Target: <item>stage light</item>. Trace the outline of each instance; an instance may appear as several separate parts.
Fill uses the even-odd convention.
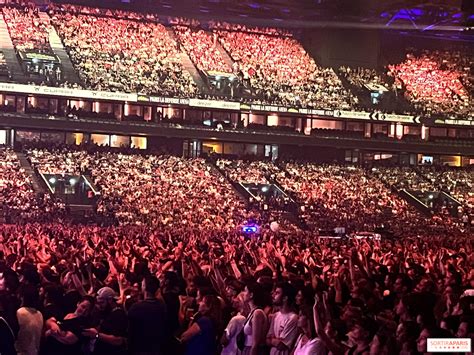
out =
[[[247,235],[252,235],[258,232],[259,228],[256,224],[247,224],[242,226],[242,232]]]
[[[261,188],[261,191],[265,193],[266,192],[269,190],[268,186],[265,186]]]
[[[77,183],[77,180],[73,178],[72,177],[69,181],[70,185],[73,186]]]
[[[49,179],[49,182],[54,185],[56,182],[56,178],[52,177]]]
[[[429,199],[433,199],[434,197],[433,193],[432,195],[431,193],[428,197]]]

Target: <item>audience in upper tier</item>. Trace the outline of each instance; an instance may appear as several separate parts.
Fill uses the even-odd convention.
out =
[[[48,53],[53,53],[49,41],[49,30],[50,24],[39,17],[37,8],[28,6],[22,8],[12,7],[3,7],[2,10],[4,19],[9,31],[12,42],[17,51],[28,51]]]
[[[259,34],[275,36],[290,37],[294,36],[292,32],[284,29],[279,28],[263,27],[254,27],[246,25],[219,21],[214,21],[212,20],[208,22],[209,28],[213,30],[221,30],[228,31],[243,32]]]
[[[404,62],[394,65],[389,65],[389,74],[402,81],[406,91],[407,98],[412,101],[416,108],[428,114],[446,114],[468,116],[473,117],[474,113],[470,95],[473,88],[473,77],[471,73],[471,69],[474,62],[472,56],[465,56],[457,51],[424,51],[420,54],[407,53],[407,58]]]
[[[52,4],[49,8],[52,23],[61,38],[76,69],[86,88],[100,90],[134,92],[167,96],[196,97],[215,95],[257,103],[324,109],[358,110],[362,109],[435,116],[445,114],[469,119],[473,117],[472,93],[474,86],[474,78],[471,72],[473,57],[466,51],[452,50],[410,51],[405,61],[379,69],[341,67],[337,74],[333,69],[318,66],[297,39],[297,35],[282,29],[253,27],[245,25],[212,21],[204,23],[190,19],[155,14],[67,5]],[[22,7],[3,7],[2,12],[16,50],[52,53],[49,38],[50,25],[33,5]],[[223,89],[212,81],[207,89],[198,77],[193,78],[182,63],[187,55],[200,71],[234,73],[236,80]],[[376,105],[368,98],[367,84],[387,89]],[[62,78],[49,84],[68,87],[77,85],[68,84]],[[343,84],[338,74],[345,78]]]
[[[396,231],[397,238],[367,239],[323,239],[312,231],[272,227],[263,220],[258,234],[244,237],[240,229],[241,224],[263,215],[258,210],[248,211],[228,181],[215,167],[201,159],[186,159],[162,155],[128,153],[96,148],[84,150],[61,147],[53,149],[29,148],[26,153],[33,166],[42,172],[70,174],[88,170],[101,192],[98,211],[116,214],[120,226],[72,225],[57,217],[55,208],[42,210],[50,219],[37,220],[36,195],[14,152],[3,147],[0,151],[0,194],[6,207],[22,214],[15,225],[0,223],[0,353],[5,354],[204,354],[403,354],[427,353],[426,337],[474,338],[474,241],[469,230],[442,220],[436,222],[438,228],[430,228],[434,222],[410,208],[372,175],[359,168],[290,163],[279,165],[268,162],[245,163],[221,160],[216,164],[233,179],[246,181],[255,175],[258,183],[279,182],[283,188],[296,195],[316,225],[333,219],[334,225],[370,229],[384,222]],[[466,183],[470,177],[460,171],[439,179],[453,181],[459,177]],[[387,207],[391,212],[382,218]]]
[[[175,26],[173,29],[178,39],[179,43],[181,43],[192,61],[196,64],[197,68],[203,71],[214,71],[226,73],[232,73],[232,68],[224,59],[223,54],[216,45],[217,43],[217,37],[215,37],[210,33],[203,30],[194,30],[188,27],[182,26]]]
[[[315,62],[306,52],[301,44],[291,37],[280,37],[253,33],[217,30],[221,44],[230,54],[232,58],[238,65],[238,70],[243,80],[252,90],[253,94],[266,100],[278,104],[331,109],[337,108],[342,109],[348,109],[357,103],[357,99],[344,89],[340,80],[334,71],[330,68],[319,68]]]
[[[57,12],[52,19],[58,31],[81,78],[90,88],[98,90],[110,90],[170,96],[195,96],[197,88],[190,75],[183,67],[176,47],[176,43],[170,36],[166,28],[158,23],[89,15]]]

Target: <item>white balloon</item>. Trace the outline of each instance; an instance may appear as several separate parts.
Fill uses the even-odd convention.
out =
[[[280,231],[279,230],[279,226],[278,222],[274,221],[270,223],[270,227],[271,231],[276,232]]]

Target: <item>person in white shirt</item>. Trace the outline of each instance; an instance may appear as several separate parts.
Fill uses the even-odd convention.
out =
[[[270,328],[267,335],[267,345],[270,346],[270,355],[289,355],[298,334],[298,330],[297,326],[298,318],[297,314],[293,311],[293,307],[296,295],[296,291],[292,285],[286,282],[285,283],[281,283],[276,286],[273,293],[273,302],[274,306],[279,307],[279,311],[275,313],[271,321]]]
[[[17,316],[19,327],[18,335],[16,340],[15,347],[18,355],[37,355],[39,352],[40,343],[43,326],[43,317],[40,311],[36,310],[39,305],[39,296],[38,291],[34,286],[26,285],[22,291],[22,307],[17,310]]]
[[[301,332],[296,342],[292,355],[326,355],[327,351],[322,340],[317,337],[313,320],[313,312],[312,307],[308,306],[303,306],[300,311],[297,325]]]
[[[241,293],[235,297],[233,301],[233,307],[238,309],[238,314],[233,317],[229,322],[227,326],[221,339],[221,343],[223,348],[220,355],[233,355],[240,354],[240,351],[237,347],[236,338],[243,328],[246,320],[246,317],[249,313],[249,309],[248,305],[244,302],[244,295],[245,294]]]
[[[244,299],[250,308],[250,312],[245,322],[244,328],[243,328],[245,336],[245,346],[242,352],[243,355],[258,355],[267,354],[265,344],[266,346],[266,340],[265,336],[268,331],[268,319],[266,314],[263,309],[265,305],[266,293],[262,285],[256,282],[249,282],[246,286],[244,292]]]

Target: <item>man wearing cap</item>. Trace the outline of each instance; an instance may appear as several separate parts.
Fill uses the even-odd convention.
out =
[[[95,327],[83,330],[83,335],[91,339],[91,350],[93,355],[120,355],[126,353],[126,341],[128,322],[125,311],[117,305],[116,300],[117,296],[115,291],[109,287],[102,287],[97,293],[95,314],[96,318]]]

